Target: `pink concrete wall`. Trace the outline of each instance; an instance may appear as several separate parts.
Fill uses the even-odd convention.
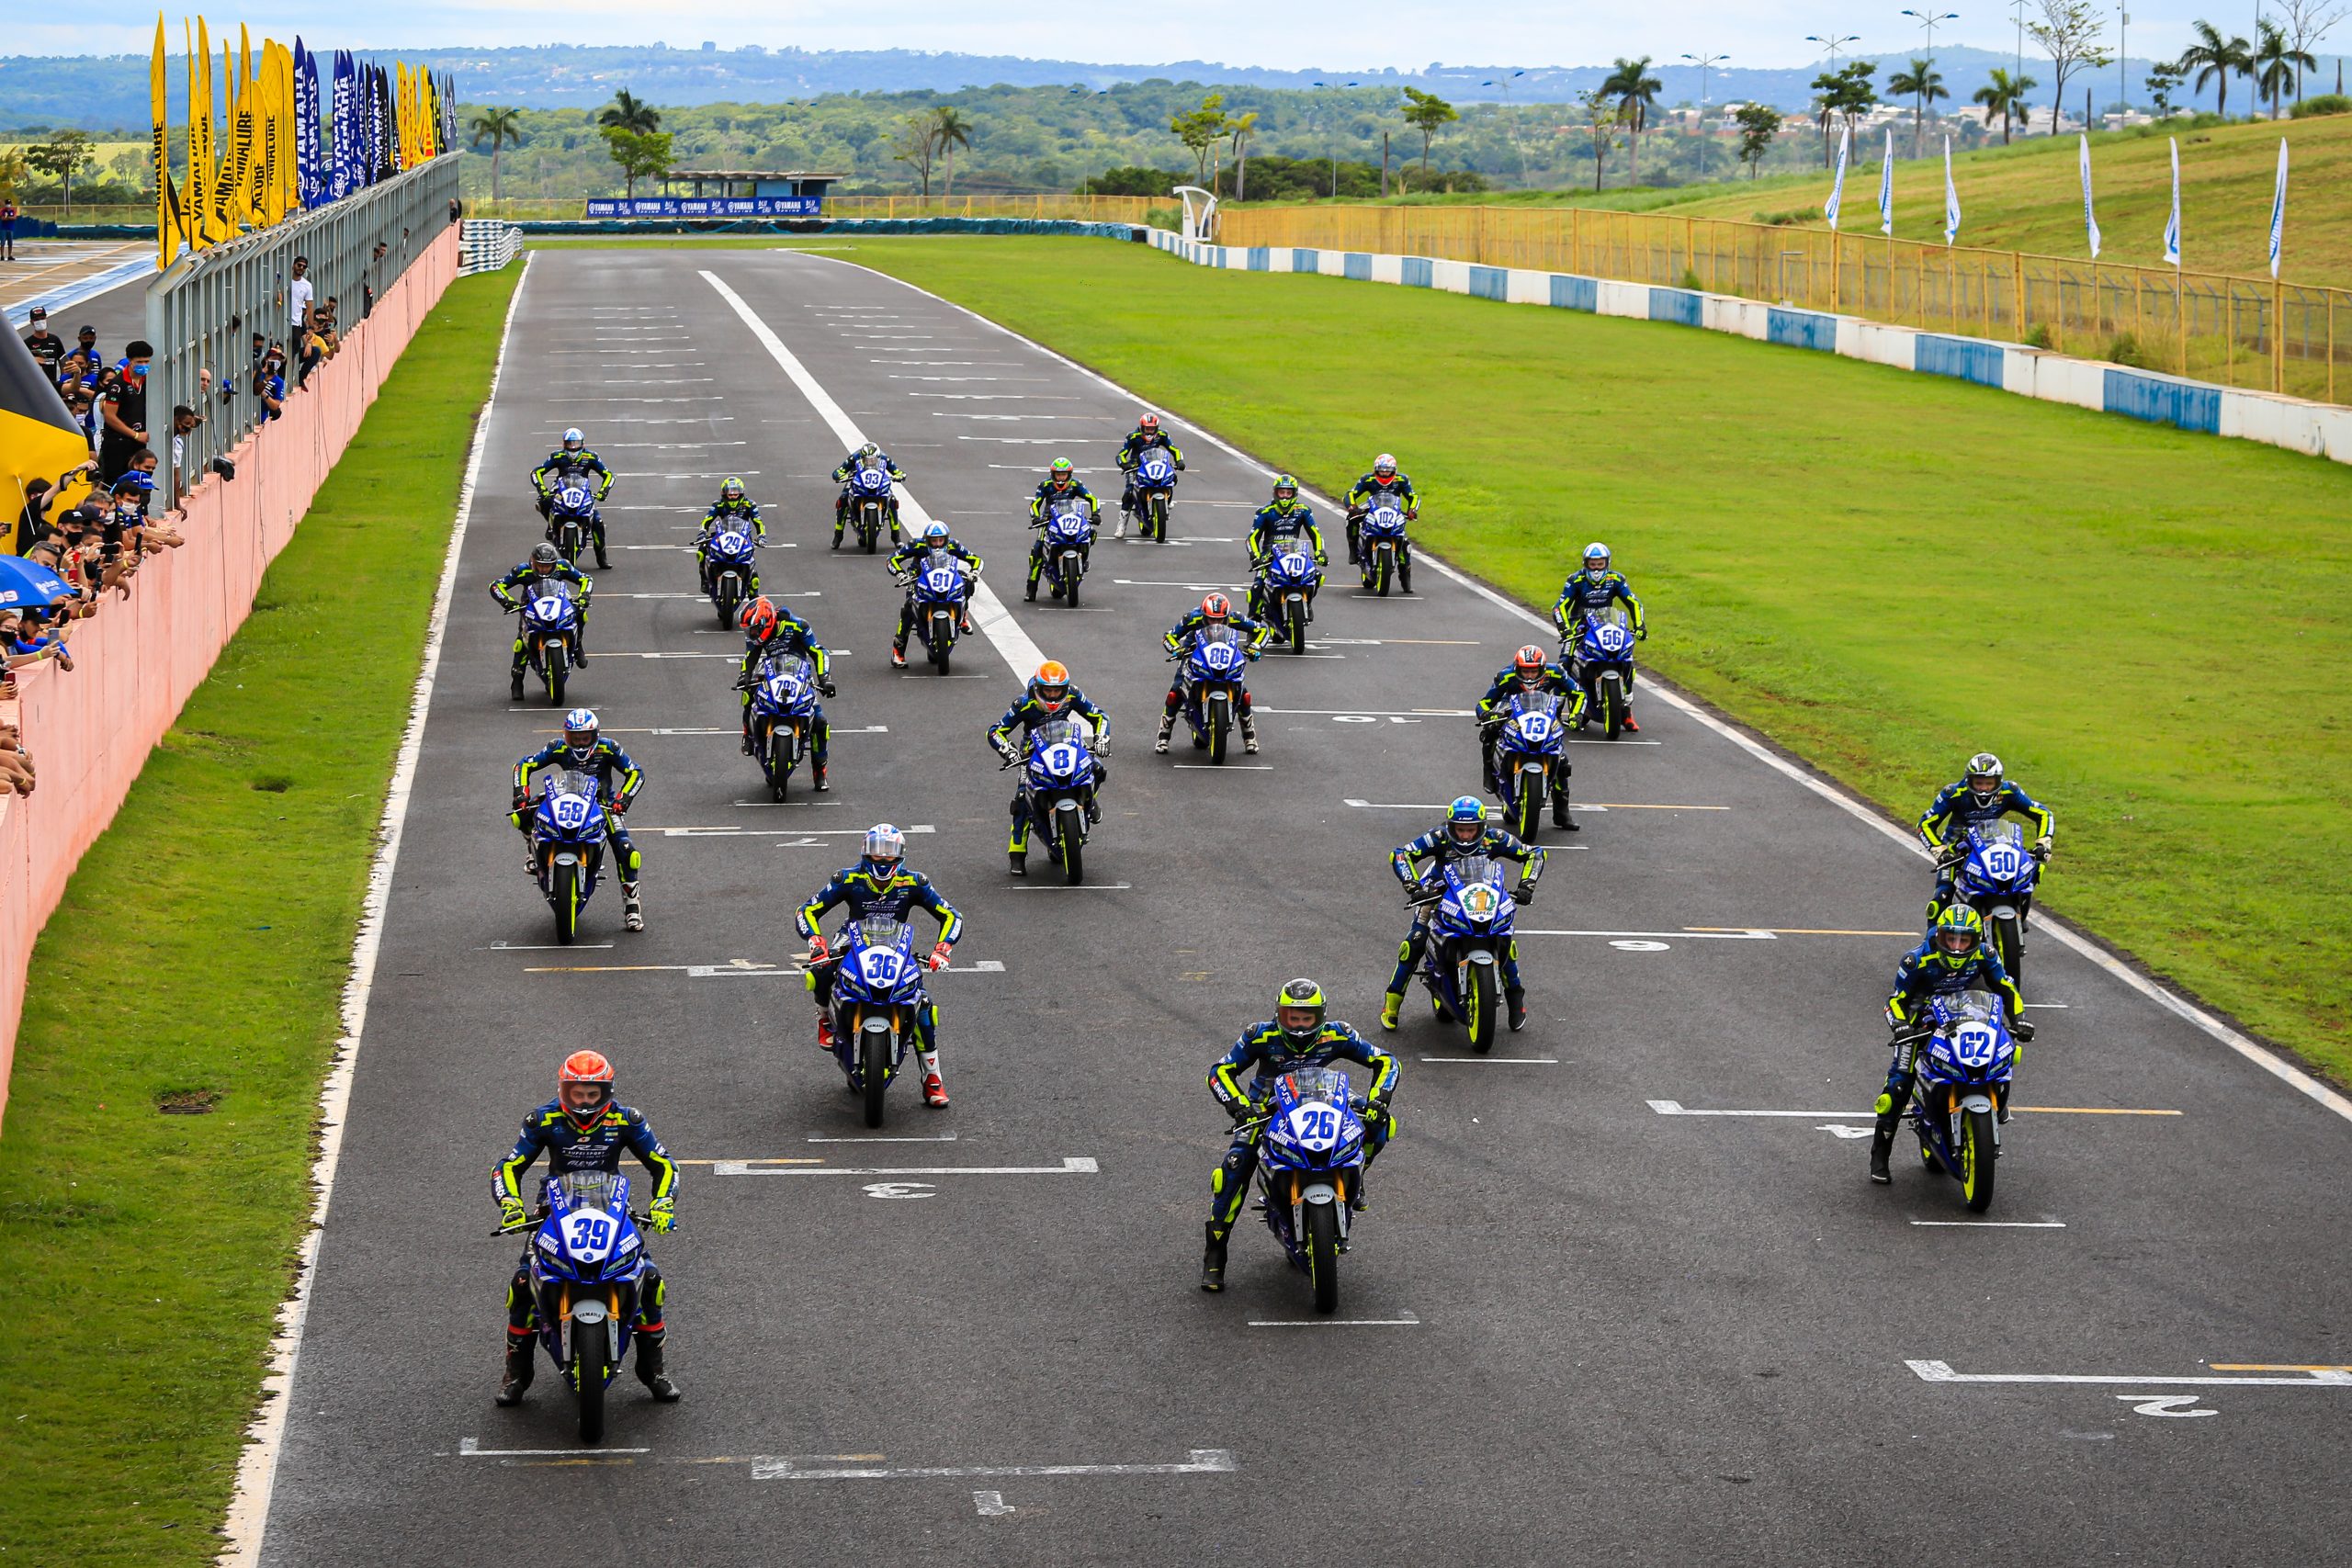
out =
[[[233,453],[234,480],[209,477],[188,495],[179,528],[187,544],[143,565],[129,603],[109,598],[73,633],[74,671],[28,666],[17,674],[17,716],[39,772],[32,796],[0,795],[0,1111],[4,1106],[32,947],[83,853],[110,821],[151,752],[247,615],[266,567],[287,542],[360,423],[392,366],[458,271],[458,234],[454,225],[442,232],[346,336],[342,350],[286,400],[284,416],[250,434]]]

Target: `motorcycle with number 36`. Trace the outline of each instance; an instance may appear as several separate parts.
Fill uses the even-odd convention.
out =
[[[594,1445],[605,1438],[606,1389],[628,1354],[639,1282],[646,1264],[640,1228],[646,1218],[630,1211],[628,1178],[616,1173],[587,1169],[548,1179],[541,1213],[519,1225],[502,1227],[495,1235],[536,1232],[528,1255],[528,1280],[537,1300],[539,1342],[576,1395],[580,1441]]]
[[[829,998],[834,1015],[834,1054],[853,1089],[860,1095],[865,1125],[874,1129],[883,1125],[886,1092],[915,1041],[917,1016],[926,1002],[922,964],[915,955],[913,929],[902,922],[872,914],[844,924],[833,945],[841,956]]]

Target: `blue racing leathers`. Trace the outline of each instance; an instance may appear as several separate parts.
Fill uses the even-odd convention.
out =
[[[2021,1021],[2024,1006],[2021,992],[1989,945],[1981,942],[1967,957],[1953,964],[1936,952],[1932,935],[1900,960],[1894,989],[1885,1005],[1889,1026],[1899,1032],[1885,1085],[1874,1109],[1883,1117],[1900,1112],[1908,1100],[1916,1070],[1917,1010],[1921,1001],[1970,990],[1985,990],[2001,997],[2007,1020],[2013,1029]]]
[[[655,1179],[649,1199],[651,1208],[667,1213],[674,1205],[679,1171],[641,1111],[608,1101],[601,1114],[585,1131],[565,1111],[560,1100],[549,1101],[525,1116],[514,1148],[492,1171],[492,1197],[503,1205],[522,1202],[520,1179],[544,1151],[548,1156],[549,1177],[591,1170],[617,1175],[624,1154],[634,1156]],[[639,1285],[633,1332],[659,1345],[664,1334],[665,1281],[648,1255]],[[529,1284],[527,1254],[510,1282],[508,1339],[510,1350],[537,1333],[537,1301]]]
[[[514,783],[514,807],[509,819],[528,837],[530,830],[529,783],[534,773],[548,767],[582,772],[594,778],[604,812],[605,825],[626,890],[638,883],[641,858],[621,818],[643,784],[643,774],[627,752],[610,739],[601,736],[583,754],[559,739],[517,761]]]
[[[1452,862],[1480,856],[1516,862],[1522,869],[1521,886],[1532,889],[1541,874],[1547,853],[1542,847],[1530,845],[1500,827],[1484,826],[1478,838],[1465,844],[1453,838],[1450,824],[1444,824],[1397,848],[1392,854],[1392,871],[1408,890],[1419,886]],[[1401,998],[1429,943],[1430,906],[1417,908],[1386,990],[1390,996]],[[1501,955],[1502,977],[1507,998],[1516,998],[1522,990],[1515,939]],[[1427,861],[1427,870],[1416,864]]]

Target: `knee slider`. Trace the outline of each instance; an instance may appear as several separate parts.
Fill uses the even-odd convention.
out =
[[[1882,1091],[1875,1101],[1874,1110],[1877,1114],[1883,1115],[1891,1113],[1894,1108],[1893,1098],[1891,1091]]]

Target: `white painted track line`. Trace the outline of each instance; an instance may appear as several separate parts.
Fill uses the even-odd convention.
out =
[[[311,1172],[316,1196],[310,1231],[302,1242],[293,1293],[281,1307],[256,1416],[248,1428],[235,1487],[221,1528],[226,1541],[217,1560],[224,1568],[246,1568],[259,1560],[318,1257],[329,1211],[358,1052],[364,1031],[386,913],[458,575],[509,341],[528,278],[531,257],[527,254],[503,326],[488,396],[474,432],[406,728],[396,759],[379,829],[380,844],[369,877],[341,1009],[343,1030],[320,1100],[321,1145]]]

